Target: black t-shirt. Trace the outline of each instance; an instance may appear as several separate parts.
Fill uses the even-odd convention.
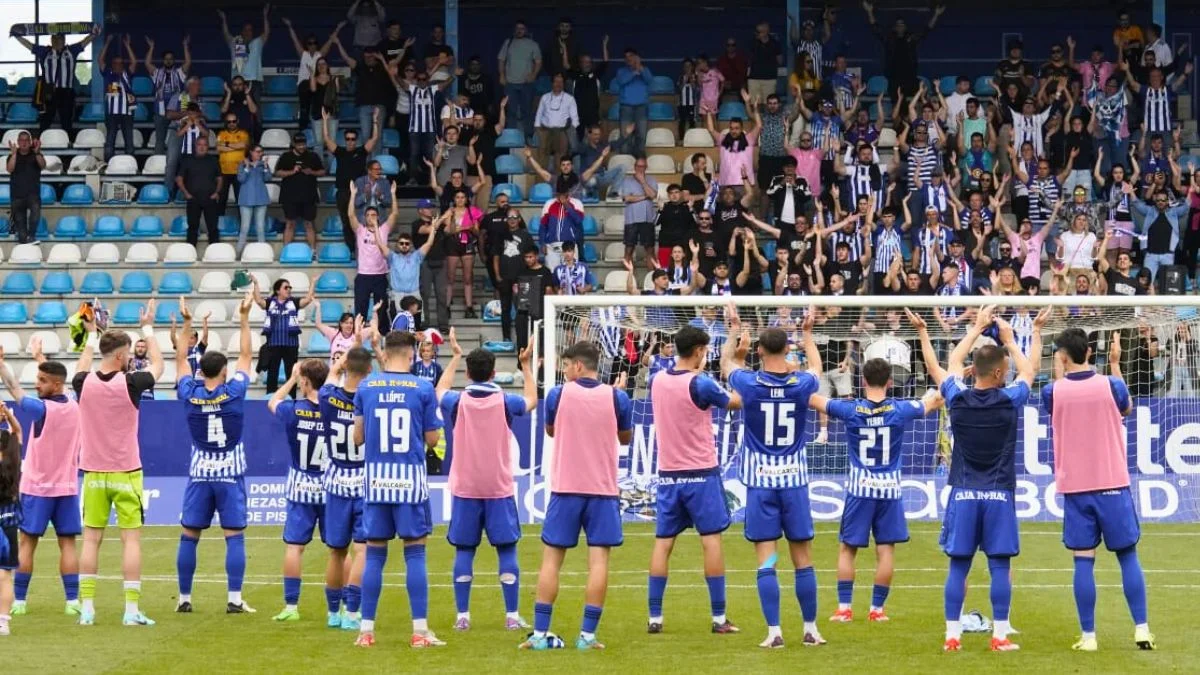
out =
[[[1075,72],[1065,60],[1060,66],[1048,61],[1042,65],[1039,78],[1044,79],[1060,77],[1073,75]],[[1050,89],[1052,92],[1055,85],[1052,83]]]
[[[688,172],[682,176],[680,183],[682,190],[687,192],[694,196],[707,194],[704,181],[693,172]],[[711,175],[708,179],[711,180]]]
[[[477,138],[474,145],[476,154],[482,158],[483,169],[485,174],[489,176],[495,177],[496,142],[498,138],[495,132],[494,125],[486,121],[482,129],[476,130],[468,127],[461,137],[460,144],[468,147],[472,137]],[[478,112],[481,108],[475,108]]]
[[[779,63],[778,58],[782,53],[779,43],[773,38],[769,38],[765,43],[756,38],[751,43],[748,79],[765,79],[776,80]]]
[[[484,215],[482,225],[482,229],[486,242],[486,248],[485,253],[490,256],[496,256],[502,252],[504,236],[507,231],[507,215],[510,208],[506,207],[495,210]]]
[[[721,244],[721,235],[715,231],[705,232],[697,229],[691,234],[690,241],[695,241],[699,247],[699,271],[707,277],[711,277],[713,268],[718,260],[727,259],[727,239],[723,248]]]
[[[730,230],[739,226],[745,226],[748,224],[744,217],[746,211],[740,203],[735,202],[732,206],[719,203],[716,205],[714,217],[714,229],[720,230],[724,228]]]
[[[1160,212],[1156,217],[1152,217],[1147,227],[1147,232],[1148,238],[1146,247],[1146,251],[1151,254],[1163,254],[1171,252],[1170,245],[1172,230],[1165,214]]]
[[[850,260],[843,262],[832,260],[827,263],[823,271],[827,281],[830,276],[836,273],[841,275],[845,281],[844,288],[844,293],[848,295],[856,294],[861,285],[863,276],[863,267],[861,262]]]
[[[535,269],[527,268],[517,276],[514,302],[518,312],[527,312],[531,318],[540,318],[543,311],[543,299],[546,289],[558,288],[558,281],[554,274],[544,265],[540,265]]]
[[[660,211],[658,218],[659,232],[659,247],[669,248],[676,245],[683,246],[686,252],[687,244],[690,236],[696,229],[695,220],[687,203],[682,201],[678,203],[670,202],[665,203]]]
[[[458,78],[458,92],[468,94],[471,108],[475,111],[480,113],[489,112],[495,98],[495,85],[490,77],[484,73],[480,73],[477,77],[466,73]]]
[[[355,104],[360,106],[367,105],[377,105],[384,106],[388,105],[395,94],[395,88],[384,64],[377,60],[374,65],[368,65],[365,56],[357,62],[354,74],[356,79]]]
[[[183,181],[185,190],[197,199],[205,199],[216,191],[217,181],[221,174],[217,155],[210,153],[203,156],[195,155],[186,156],[182,158],[179,174]]]
[[[1033,76],[1033,66],[1029,62],[1022,59],[1014,63],[1008,59],[1004,59],[997,64],[996,71],[998,75],[997,85],[1002,92],[1009,83],[1016,84],[1021,91],[1024,91],[1025,83],[1022,77],[1022,70],[1026,75]]]
[[[734,280],[732,291],[734,295],[762,295],[764,291],[762,281],[762,275],[764,271],[759,265],[757,259],[751,253],[749,272],[745,284],[741,286],[738,285],[737,278],[743,268],[743,258],[738,258],[736,262],[736,268],[732,269],[730,275]]]
[[[934,291],[931,286],[927,275],[922,275],[921,283],[916,290],[910,290],[905,280],[901,278],[901,287],[897,294],[909,296],[926,295],[932,295]]]
[[[131,401],[135,407],[139,407],[144,392],[153,390],[156,381],[153,375],[148,370],[125,374],[127,391]],[[84,382],[88,376],[95,376],[106,382],[110,381],[118,372],[104,373],[97,371],[90,373],[86,372],[76,373],[72,381],[72,386],[75,392],[77,400],[81,399]]]
[[[377,48],[384,54],[386,60],[390,62],[398,56],[404,49],[404,44],[407,38],[403,36],[394,40],[385,36]],[[403,72],[403,67],[413,59],[413,52],[410,48],[405,54],[399,65],[400,72]]]
[[[1106,282],[1108,295],[1134,296],[1139,295],[1145,295],[1146,293],[1134,278],[1122,274],[1114,268],[1110,267],[1104,274],[1104,278]]]
[[[280,179],[280,201],[290,203],[303,203],[317,199],[317,176],[306,174],[301,172]],[[276,171],[288,171],[299,165],[302,169],[317,170],[323,169],[323,164],[320,158],[310,150],[305,150],[301,155],[292,150],[285,152],[276,163]]]
[[[18,151],[15,155],[15,165],[10,178],[10,189],[12,197],[22,198],[38,195],[40,191],[40,174],[41,170],[34,152],[30,152],[23,154]]]
[[[513,231],[506,231],[503,236],[498,242],[499,269],[501,278],[511,285],[527,268],[523,261],[523,251],[529,248],[536,248],[536,243],[526,228]]]
[[[366,169],[368,154],[366,150],[361,146],[352,151],[340,146],[333,153],[337,166],[335,174],[335,184],[339,190],[348,189],[350,182],[366,174]]]
[[[445,247],[445,241],[447,236],[444,228],[441,228],[436,231],[435,240],[425,258],[425,262],[440,262],[444,260],[446,256]],[[428,240],[430,235],[428,232],[423,233],[419,230],[424,226],[428,226],[432,227],[432,221],[428,222],[418,219],[414,220],[411,226],[411,234],[414,250],[423,246]]]

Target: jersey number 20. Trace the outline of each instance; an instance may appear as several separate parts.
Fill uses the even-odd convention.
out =
[[[407,453],[409,449],[409,443],[411,420],[411,412],[406,408],[381,408],[375,410],[375,417],[380,426],[379,439],[379,450],[380,454],[393,453]]]
[[[878,448],[878,452],[874,453],[878,458],[879,464],[886,466],[890,461],[890,427],[884,426],[880,427],[865,427],[860,430],[859,458],[861,464],[865,467],[876,467],[876,459],[871,457],[872,451]]]

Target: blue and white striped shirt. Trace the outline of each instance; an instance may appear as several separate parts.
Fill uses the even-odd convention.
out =
[[[436,109],[436,93],[432,86],[421,87],[412,83],[408,88],[408,94],[410,98],[409,133],[439,133],[439,122]]]
[[[134,99],[132,85],[128,71],[117,73],[107,69],[102,73],[105,89],[105,110],[108,115],[133,115]]]
[[[299,306],[295,298],[290,297],[281,303],[276,297],[272,297],[265,301],[267,305],[262,334],[266,337],[268,346],[298,346],[300,330],[298,314]]]
[[[177,93],[183,90],[186,81],[186,77],[180,65],[171,68],[159,67],[155,70],[152,80],[155,90],[155,110],[158,115],[165,116],[168,102]]]
[[[201,450],[193,445],[190,459],[189,472],[189,477],[194,480],[223,482],[244,476],[246,468],[246,462],[243,444],[239,443],[230,450],[222,452],[212,452]]]
[[[894,255],[902,252],[902,240],[899,230],[894,227],[890,228],[879,227],[875,233],[874,256],[872,263],[872,268],[874,272],[886,274],[890,267]]]

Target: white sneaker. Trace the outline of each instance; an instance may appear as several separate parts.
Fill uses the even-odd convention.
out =
[[[828,439],[828,434],[827,429],[821,429],[813,441],[814,444],[826,444]]]

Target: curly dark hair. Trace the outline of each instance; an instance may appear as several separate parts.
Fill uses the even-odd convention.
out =
[[[21,456],[21,448],[19,437],[13,435],[7,430],[1,430],[0,435],[0,505],[15,503],[19,500],[19,491]]]

